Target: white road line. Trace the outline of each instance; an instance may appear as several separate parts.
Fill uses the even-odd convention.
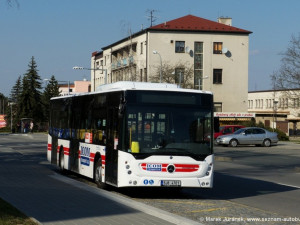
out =
[[[298,186],[291,185],[287,184],[279,183],[275,183],[281,185],[295,188],[300,189],[300,187]]]

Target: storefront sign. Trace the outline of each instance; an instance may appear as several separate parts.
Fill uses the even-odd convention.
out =
[[[238,118],[250,118],[255,117],[255,113],[249,113],[233,112],[215,112],[214,115],[214,117],[231,118],[233,117]]]

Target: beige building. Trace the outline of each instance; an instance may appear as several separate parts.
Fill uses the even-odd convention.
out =
[[[91,90],[91,82],[84,79],[83,81],[74,81],[74,83],[70,83],[70,82],[62,84],[59,84],[59,87],[60,95],[64,96],[69,95],[71,95],[77,93],[81,93],[90,92]]]
[[[256,122],[262,122],[265,126],[273,128],[277,128],[283,131],[287,134],[292,135],[300,135],[300,89],[292,89],[290,90],[281,90],[273,91],[275,90],[256,91],[252,91],[248,93],[248,112],[256,113]]]
[[[192,68],[193,75],[190,81],[193,89],[200,89],[214,92],[215,108],[217,112],[247,112],[248,76],[249,35],[251,31],[233,27],[231,18],[219,18],[218,22],[215,22],[191,15],[188,15],[183,17],[173,20],[145,29],[133,34],[128,37],[104,47],[98,52],[93,52],[91,60],[91,88],[93,92],[100,84],[110,83],[122,80],[132,81],[151,82],[154,75],[157,75],[159,66],[170,65],[175,67],[174,76],[180,75],[180,79],[175,79],[175,83],[179,84],[185,78],[181,68],[176,65],[185,65]]]

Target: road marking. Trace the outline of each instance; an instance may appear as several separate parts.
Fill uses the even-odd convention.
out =
[[[210,212],[214,211],[228,209],[226,207],[224,208],[216,208],[204,209],[200,210],[188,211],[193,213],[204,212]]]
[[[295,188],[300,189],[300,187],[298,186],[291,185],[280,183],[275,183],[281,185]]]
[[[180,201],[166,200],[163,200],[158,202],[162,202],[168,203],[183,204],[187,204],[202,205],[216,205],[214,204],[199,203],[195,202],[188,201],[190,202]]]

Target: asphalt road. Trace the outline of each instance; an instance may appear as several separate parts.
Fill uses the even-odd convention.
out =
[[[214,189],[197,189],[187,188],[180,191],[175,191],[168,189],[123,189],[109,188],[106,190],[153,206],[205,224],[296,224],[300,224],[300,212],[299,208],[300,202],[300,145],[287,142],[281,142],[276,146],[269,148],[248,146],[235,148],[227,147],[215,147],[215,153],[216,157],[215,168]],[[22,138],[13,147],[18,153],[28,157],[31,160],[46,161],[46,135],[36,135],[34,139],[29,135],[20,137]],[[91,180],[72,174],[67,175],[88,185],[94,185]],[[2,146],[13,142],[10,141],[6,142],[1,142],[1,135],[0,137],[0,151]],[[46,166],[51,170],[58,172],[55,166]],[[246,221],[250,219],[263,220],[265,221]],[[13,136],[8,135],[5,139],[13,139]],[[284,222],[278,220],[297,220]]]

